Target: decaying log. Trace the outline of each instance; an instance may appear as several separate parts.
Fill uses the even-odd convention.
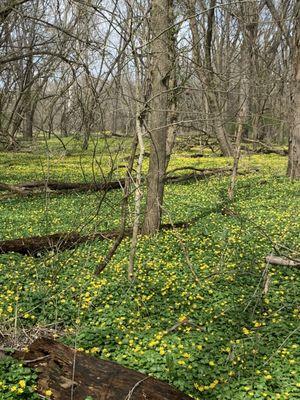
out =
[[[280,149],[269,148],[265,147],[266,148],[260,148],[255,150],[255,153],[264,154],[276,154],[282,156],[287,156],[288,154],[288,150],[284,149],[280,150]]]
[[[191,181],[199,180],[203,180],[211,177],[220,175],[223,176],[227,176],[231,174],[232,170],[232,168],[226,167],[225,168],[203,169],[203,170],[195,168],[195,171],[189,174],[167,176],[166,181],[168,183],[183,183]],[[245,175],[249,173],[257,172],[259,170],[256,168],[248,170],[241,170],[237,173],[240,175]],[[185,169],[189,169],[193,170],[193,168],[185,167],[183,168]],[[179,171],[181,169],[179,168],[175,170]]]
[[[5,183],[0,183],[0,190],[10,191],[23,194],[30,194],[33,190],[40,191],[46,190],[53,191],[100,191],[118,189],[125,185],[124,179],[114,181],[110,181],[99,183],[93,182],[89,183],[73,182],[43,181],[26,182],[14,185],[10,185]],[[172,173],[183,170],[190,170],[201,173],[197,177],[200,179],[207,175],[208,176],[225,172],[231,171],[230,168],[201,169],[193,167],[181,167],[168,172],[166,179],[166,183],[175,181],[178,178],[189,179],[190,174],[179,176],[169,176]],[[194,173],[192,177],[196,177]]]
[[[1,183],[0,181],[0,190],[9,191],[15,193],[23,195],[21,194],[23,194],[23,190],[17,186],[4,183]]]
[[[38,193],[38,192],[47,190],[50,191],[77,191],[81,192],[90,191],[106,191],[123,188],[125,184],[125,179],[119,179],[121,180],[110,181],[99,183],[95,182],[87,183],[75,182],[41,181],[26,182],[15,185],[11,185],[3,183],[0,183],[0,190],[4,190],[22,194],[22,195]],[[177,178],[187,180],[194,178],[204,179],[203,177],[226,172],[230,169],[227,168],[199,169],[192,167],[181,167],[183,168],[178,168],[169,172],[166,178],[166,183],[176,181]],[[200,173],[196,175],[194,173],[191,178],[191,174],[179,176],[168,176],[172,173],[181,170],[191,170]]]
[[[73,248],[82,243],[98,239],[99,240],[113,239],[119,236],[119,232],[115,230],[113,231],[108,231],[100,232],[89,235],[81,235],[77,232],[63,233],[59,233],[43,236],[37,236],[0,241],[0,254],[13,252],[25,255],[36,255],[42,252],[53,250],[60,251]],[[188,226],[189,222],[179,222],[173,225],[171,224],[163,224],[160,229],[164,230]],[[132,228],[127,228],[124,233],[124,237],[130,236],[132,232]]]
[[[125,179],[119,179],[121,180],[110,181],[99,183],[64,182],[50,181],[46,182],[44,181],[26,182],[15,185],[10,185],[0,182],[0,190],[9,191],[17,195],[28,196],[44,193],[45,191],[52,192],[56,194],[62,194],[70,191],[79,192],[102,191],[109,191],[119,189],[125,185]],[[193,167],[183,167],[169,171],[165,179],[165,183],[182,183],[197,180],[201,180],[219,175],[223,175],[225,176],[230,174],[233,169],[229,167],[206,169],[201,169]],[[194,171],[188,174],[178,175],[169,175],[182,170],[189,170]],[[243,175],[249,172],[247,171],[239,171],[239,174]],[[249,173],[258,171],[256,169],[251,169]],[[5,195],[0,198],[3,199],[8,199]]]
[[[180,156],[187,158],[202,158],[206,156],[202,153],[191,153],[189,154],[183,154]]]
[[[51,339],[46,338],[42,338],[35,341],[29,348],[29,352],[16,352],[13,356],[19,360],[31,361],[30,367],[36,369],[38,373],[38,392],[44,396],[45,390],[51,390],[52,394],[51,399],[56,400],[83,400],[90,396],[95,400],[180,400],[192,400],[190,397],[178,391],[166,383],[119,365],[113,362],[99,359],[74,350]]]
[[[20,194],[25,196],[46,191],[55,191],[59,192],[74,191],[80,192],[95,191],[108,191],[116,189],[120,189],[124,184],[124,179],[120,179],[120,180],[97,183],[72,182],[42,181],[26,182],[15,185],[9,185],[4,183],[0,183],[0,190],[4,190],[9,191]]]
[[[194,171],[188,174],[178,175],[167,175],[166,180],[167,183],[185,183],[185,182],[201,180],[209,178],[214,176],[221,175],[225,176],[226,175],[230,174],[231,170],[231,168],[219,168],[203,170],[195,168],[189,167],[184,167],[183,169],[191,170]],[[181,167],[175,170],[180,172]]]
[[[269,264],[276,265],[288,266],[292,267],[296,267],[300,266],[300,260],[288,259],[290,258],[285,257],[270,255],[269,254],[266,258],[266,262]]]
[[[179,167],[174,169],[167,172],[167,178],[166,178],[168,181],[168,177],[176,172],[181,171],[187,171],[185,170],[192,171],[198,173],[200,173],[200,175],[205,174],[214,173],[212,174],[217,174],[230,171],[231,173],[232,169],[231,167],[213,168],[199,168],[191,166],[185,166],[183,167]],[[180,177],[178,176],[173,176],[173,178]]]
[[[283,156],[287,156],[288,154],[288,149],[278,149],[274,148],[267,144],[261,141],[245,138],[243,140],[248,143],[252,143],[254,147],[251,151],[247,146],[242,145],[242,149],[247,151],[248,152],[262,154],[275,154]]]

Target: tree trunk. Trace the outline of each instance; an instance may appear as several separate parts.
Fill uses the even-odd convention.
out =
[[[242,4],[241,7],[241,20],[244,21],[240,23],[243,36],[243,41],[240,54],[240,72],[241,76],[240,81],[239,108],[237,116],[237,124],[236,139],[234,159],[233,167],[230,184],[228,191],[228,197],[231,202],[234,197],[234,191],[238,170],[239,162],[241,154],[241,147],[242,137],[244,132],[247,119],[249,112],[249,92],[250,86],[248,69],[251,64],[251,52],[253,43],[251,39],[251,34],[252,32],[249,27],[252,27],[250,17],[247,11],[248,5]]]
[[[152,95],[149,103],[150,107],[150,130],[151,148],[148,175],[146,209],[143,230],[144,234],[151,234],[157,231],[160,227],[164,189],[164,181],[166,161],[166,145],[168,129],[168,95],[170,76],[172,67],[170,53],[172,46],[172,34],[168,28],[171,24],[172,7],[173,0],[152,0],[151,21],[152,39],[151,46],[152,64],[151,69]]]
[[[177,32],[173,29],[172,29],[170,41],[170,61],[172,65],[172,69],[170,73],[169,86],[169,92],[168,107],[169,111],[168,120],[168,129],[166,143],[166,165],[165,169],[167,170],[175,142],[176,141],[178,116],[177,110],[178,100],[178,93],[177,82],[178,72],[177,49],[176,45]],[[170,10],[170,21],[174,21],[174,11],[172,7]]]
[[[300,1],[297,1],[295,13],[295,34],[293,52],[294,74],[294,84],[293,111],[294,123],[291,132],[290,140],[289,145],[289,158],[287,175],[292,179],[300,179]]]
[[[32,140],[33,134],[33,124],[34,110],[32,98],[33,71],[33,57],[31,54],[28,59],[25,73],[24,92],[25,90],[24,99],[24,109],[23,132],[23,138],[28,141]]]
[[[134,267],[136,251],[138,239],[139,226],[140,222],[140,217],[142,194],[142,169],[145,149],[144,146],[143,136],[144,128],[144,123],[142,118],[140,108],[137,104],[136,121],[136,125],[137,135],[139,147],[139,155],[137,169],[137,174],[135,184],[135,203],[134,218],[132,236],[130,252],[129,258],[128,277],[129,280],[134,280]],[[141,98],[141,91],[137,89],[138,93],[137,98]]]
[[[193,44],[193,57],[196,68],[196,72],[200,81],[204,83],[205,87],[205,94],[209,113],[213,121],[213,126],[221,151],[224,156],[233,156],[233,148],[224,126],[222,119],[222,113],[216,93],[215,76],[212,61],[211,50],[212,46],[213,32],[215,17],[215,12],[216,0],[211,0],[210,3],[208,13],[207,28],[205,40],[205,56],[203,61],[201,54],[201,47],[200,49],[201,40],[197,25],[196,14],[197,16],[196,7],[196,0],[190,0],[188,12]]]

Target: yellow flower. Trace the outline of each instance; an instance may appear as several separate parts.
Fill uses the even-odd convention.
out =
[[[26,381],[24,380],[20,380],[19,382],[19,386],[24,389],[26,386]]]
[[[209,385],[210,389],[213,389],[218,385],[219,381],[220,380],[215,380]]]
[[[180,322],[182,322],[186,320],[188,318],[184,315],[181,315],[178,320]]]
[[[161,347],[159,351],[160,355],[164,355],[165,354],[165,350],[162,348]]]
[[[50,397],[52,395],[52,391],[49,389],[48,389],[44,391],[45,396],[46,396]]]
[[[268,374],[263,377],[267,380],[272,380],[272,375]]]
[[[214,361],[209,361],[209,365],[211,366],[215,366],[215,365]]]
[[[94,347],[90,349],[90,353],[93,354],[94,354],[100,351],[100,348],[98,347]]]
[[[197,384],[196,382],[194,385],[197,390],[201,392],[205,391],[205,386]]]
[[[249,330],[245,327],[243,327],[242,330],[245,335],[248,335],[252,332]]]

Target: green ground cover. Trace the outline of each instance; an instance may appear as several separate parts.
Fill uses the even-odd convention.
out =
[[[34,258],[12,254],[0,255],[0,316],[1,334],[11,334],[38,329],[41,333],[50,331],[67,344],[74,345],[75,341],[81,350],[99,357],[109,359],[167,381],[197,399],[300,399],[300,347],[299,300],[300,278],[299,269],[279,266],[266,266],[263,258],[273,250],[274,244],[299,251],[300,227],[299,203],[300,185],[285,178],[286,158],[270,155],[243,157],[241,168],[261,168],[258,172],[239,177],[235,202],[229,206],[225,200],[229,177],[219,177],[183,185],[167,185],[165,195],[165,220],[179,221],[199,218],[188,228],[162,232],[153,237],[140,238],[138,246],[135,283],[128,283],[127,275],[129,239],[125,240],[109,265],[98,278],[93,275],[93,269],[108,249],[110,242],[85,243],[74,250]],[[16,198],[2,200],[0,204],[0,238],[4,239],[76,229],[91,219],[86,228],[91,230],[110,229],[118,224],[121,193],[115,191],[110,193],[101,210],[97,212],[100,194],[77,194],[41,196],[26,199]],[[90,154],[65,156],[40,154],[1,154],[1,170],[0,181],[10,183],[43,178],[46,164],[51,179],[80,181],[94,174]],[[33,399],[34,374],[8,362],[0,366],[0,399]],[[174,155],[169,169],[190,165],[200,168],[226,166],[231,160],[209,155],[200,159],[189,158],[181,153]],[[267,270],[270,278],[268,293],[262,296],[263,283]],[[236,212],[237,216],[221,213],[225,205]],[[283,254],[289,250],[281,248]]]

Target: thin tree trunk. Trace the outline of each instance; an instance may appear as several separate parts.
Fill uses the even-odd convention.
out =
[[[28,60],[25,74],[26,74],[24,85],[25,86],[24,103],[24,110],[23,133],[23,138],[28,141],[32,140],[33,134],[33,123],[34,111],[32,99],[32,92],[33,70],[33,57],[34,56],[30,55]]]
[[[213,126],[221,151],[224,156],[229,156],[233,155],[233,149],[229,138],[225,130],[222,118],[222,114],[216,94],[214,70],[213,69],[211,53],[213,35],[213,31],[215,19],[215,12],[216,0],[211,0],[210,3],[208,13],[207,29],[205,41],[205,56],[203,61],[201,58],[201,52],[200,45],[201,41],[196,18],[196,0],[190,0],[189,5],[189,12],[190,16],[189,19],[193,42],[193,56],[197,74],[199,78],[199,80],[205,84],[205,92],[209,113],[213,121]]]
[[[248,114],[249,108],[249,90],[250,88],[249,77],[247,69],[251,61],[251,48],[252,44],[249,39],[251,31],[250,33],[247,27],[251,25],[247,23],[249,18],[244,6],[244,5],[241,6],[242,12],[242,23],[243,41],[241,49],[240,58],[240,68],[241,76],[240,85],[239,106],[237,122],[237,127],[235,149],[234,160],[231,178],[230,185],[228,189],[228,197],[231,202],[234,196],[234,189],[237,177],[238,169],[239,162],[241,153],[241,145],[242,137]]]
[[[168,128],[166,144],[166,164],[165,169],[167,170],[170,159],[176,139],[177,133],[177,125],[178,119],[177,106],[178,100],[177,77],[178,72],[177,51],[176,42],[177,32],[173,29],[169,34],[173,36],[170,39],[170,56],[172,65],[172,69],[170,73],[169,88],[168,107],[169,111],[168,120]],[[173,7],[171,7],[169,11],[170,13],[170,22],[175,20]]]
[[[119,233],[116,239],[108,252],[104,258],[96,267],[94,271],[95,275],[99,275],[104,268],[105,268],[112,258],[117,250],[123,239],[125,235],[126,229],[126,225],[128,213],[128,206],[130,191],[130,185],[131,175],[133,168],[134,162],[137,146],[137,137],[135,136],[132,143],[131,151],[131,155],[128,163],[128,167],[126,176],[125,181],[124,193],[122,201],[121,219]]]
[[[238,168],[241,152],[241,144],[242,136],[247,115],[246,110],[247,110],[246,106],[246,102],[245,93],[241,94],[241,101],[243,102],[240,106],[240,108],[238,118],[238,126],[236,136],[235,151],[233,167],[231,177],[230,185],[228,191],[228,197],[230,201],[232,201],[234,196],[234,190],[237,176],[238,172]]]
[[[134,279],[134,266],[136,250],[137,245],[139,228],[141,207],[142,191],[141,187],[142,183],[142,168],[145,150],[144,146],[143,135],[144,128],[143,121],[141,118],[141,114],[138,107],[136,118],[136,125],[137,133],[139,148],[139,155],[137,169],[137,173],[135,185],[135,204],[134,217],[132,237],[129,260],[128,277],[129,281]]]

